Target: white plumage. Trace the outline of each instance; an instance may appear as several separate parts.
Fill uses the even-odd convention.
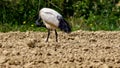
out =
[[[58,41],[57,38],[58,34],[57,36],[57,32],[56,29],[59,28],[65,32],[69,33],[70,31],[71,33],[71,29],[69,25],[63,18],[61,14],[60,14],[56,11],[52,9],[48,8],[42,8],[39,12],[39,17],[36,21],[36,25],[38,26],[42,26],[41,25],[38,21],[40,20],[40,17],[42,19],[44,24],[48,30],[48,36],[46,40],[47,43],[50,33],[50,30],[55,30],[56,40],[57,41]]]
[[[39,15],[42,19],[44,24],[45,24],[48,29],[56,29],[56,27],[58,27],[59,22],[57,18],[57,16],[62,16],[60,14],[53,10],[48,8],[44,8],[42,9],[41,9],[39,13],[41,15]]]

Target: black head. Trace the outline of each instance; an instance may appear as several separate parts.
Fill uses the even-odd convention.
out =
[[[59,28],[63,31],[67,33],[70,33],[71,31],[71,27],[68,22],[61,17],[62,16],[57,16],[57,18],[59,21]]]

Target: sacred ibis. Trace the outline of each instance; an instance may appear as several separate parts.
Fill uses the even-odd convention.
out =
[[[48,35],[46,41],[47,43],[50,35],[50,30],[54,30],[55,32],[56,38],[56,42],[58,42],[58,35],[56,29],[58,28],[63,31],[67,33],[70,33],[71,32],[71,28],[68,22],[63,18],[61,14],[60,14],[56,11],[50,8],[43,8],[39,11],[39,15],[38,18],[35,23],[37,27],[38,26],[41,26],[43,24],[38,22],[41,18],[43,22],[43,23],[46,27],[48,30]]]

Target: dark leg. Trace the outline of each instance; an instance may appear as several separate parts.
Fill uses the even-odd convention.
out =
[[[48,35],[46,41],[47,43],[50,35],[50,29],[48,29]]]
[[[56,41],[57,43],[58,41],[58,35],[56,30],[55,29]]]

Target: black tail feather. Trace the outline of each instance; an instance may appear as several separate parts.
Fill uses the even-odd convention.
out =
[[[71,27],[68,22],[61,17],[59,16],[57,16],[57,17],[59,21],[59,26],[58,27],[63,31],[69,33],[71,32]]]

